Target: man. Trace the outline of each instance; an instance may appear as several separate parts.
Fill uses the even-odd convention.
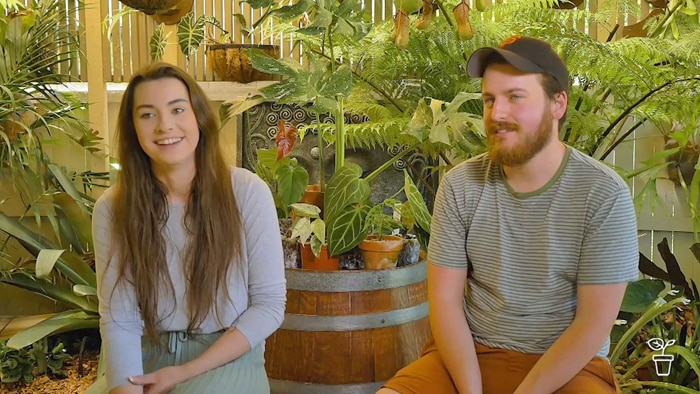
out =
[[[499,48],[479,48],[468,61],[469,76],[482,78],[484,120],[488,135],[488,152],[456,166],[444,176],[435,201],[429,252],[428,287],[431,326],[434,340],[426,346],[422,358],[402,369],[377,394],[524,393],[614,393],[619,391],[608,359],[609,336],[628,282],[637,279],[638,250],[635,214],[627,185],[612,169],[563,143],[557,137],[567,111],[569,73],[563,61],[545,41],[516,35],[503,42]]]

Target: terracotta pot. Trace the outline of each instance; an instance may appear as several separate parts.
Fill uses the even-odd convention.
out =
[[[377,240],[377,236],[369,236],[358,245],[362,253],[365,269],[375,270],[395,268],[400,253],[404,245],[404,241],[402,237],[389,235],[384,235],[381,240]]]
[[[316,184],[314,185],[310,185],[306,187],[304,194],[300,201],[300,202],[310,204],[318,207],[321,209],[320,216],[323,220],[324,202],[324,194],[326,193],[320,191],[320,185]]]
[[[314,270],[339,270],[340,265],[339,256],[329,256],[327,246],[325,244],[321,246],[321,252],[319,258],[314,255],[310,244],[302,244],[301,249],[301,266],[303,269]]]

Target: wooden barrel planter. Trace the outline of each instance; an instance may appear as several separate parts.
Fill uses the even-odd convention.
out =
[[[425,261],[407,267],[377,271],[326,271],[286,270],[287,288],[287,305],[285,319],[280,329],[267,340],[265,356],[272,394],[356,394],[373,393],[401,368],[418,358],[430,332],[428,317],[427,288],[426,280],[427,268]]]

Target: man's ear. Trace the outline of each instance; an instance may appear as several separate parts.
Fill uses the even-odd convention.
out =
[[[565,114],[567,109],[568,101],[568,97],[567,92],[564,91],[557,93],[554,97],[552,101],[552,114],[554,119],[558,120],[562,118]]]

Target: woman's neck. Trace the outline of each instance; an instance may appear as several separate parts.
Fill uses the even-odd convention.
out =
[[[167,199],[170,204],[183,204],[188,202],[196,170],[194,166],[183,167],[162,169],[163,168],[154,168],[155,177],[166,187],[167,193]]]

